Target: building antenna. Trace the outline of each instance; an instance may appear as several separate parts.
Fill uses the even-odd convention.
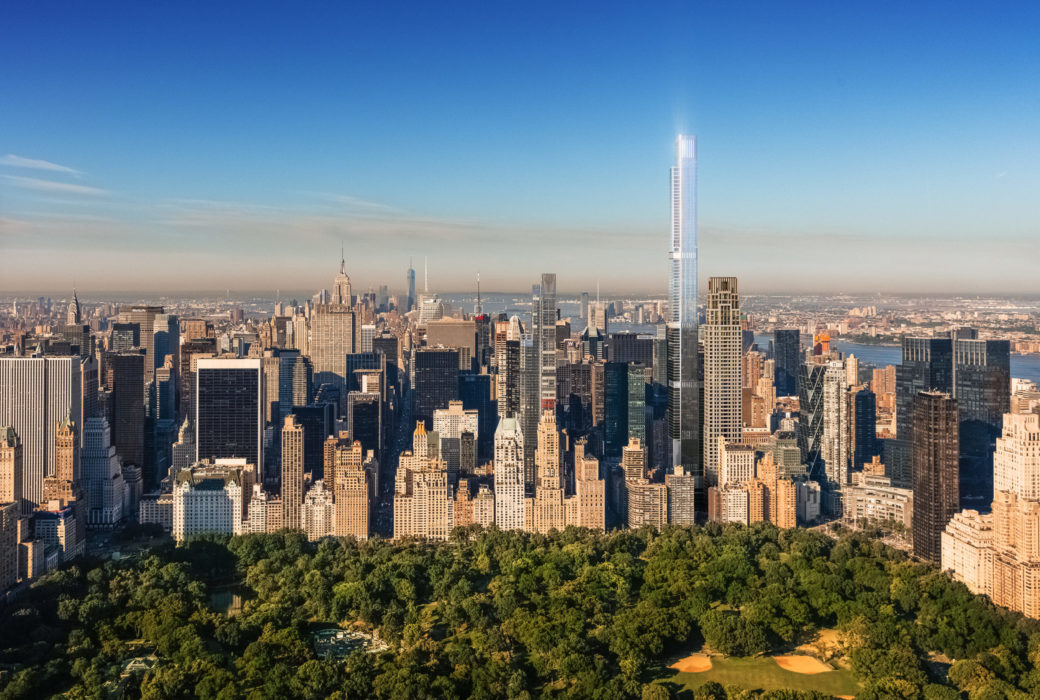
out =
[[[341,239],[341,264],[340,273],[345,275],[345,248],[344,243]]]
[[[475,311],[477,315],[481,315],[482,313],[481,299],[480,288],[480,274],[478,269],[476,274],[477,288],[477,295],[476,306]]]

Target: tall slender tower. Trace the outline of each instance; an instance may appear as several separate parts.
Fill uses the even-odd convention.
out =
[[[913,487],[913,538],[914,554],[933,563],[941,560],[941,534],[950,520],[957,511],[959,502],[959,480],[958,455],[959,451],[958,404],[949,394],[936,391],[921,391],[914,396],[912,404],[913,430],[912,459]]]
[[[556,273],[542,273],[538,292],[533,298],[532,326],[539,359],[539,394],[541,410],[554,409],[556,402],[556,322],[557,318],[556,295]]]
[[[741,438],[741,342],[740,309],[737,277],[711,277],[708,282],[708,293],[705,324],[702,330],[704,345],[704,472],[709,485],[719,485],[720,463],[718,438],[723,437],[729,442],[739,442]]]
[[[671,206],[672,218],[670,259],[669,321],[667,325],[669,408],[669,432],[672,443],[672,464],[681,466],[694,478],[696,511],[707,512],[707,501],[701,450],[700,419],[700,383],[698,377],[697,280],[696,185],[696,141],[694,136],[679,135],[676,140],[676,164],[671,170]]]
[[[285,417],[281,435],[282,459],[281,472],[281,488],[283,515],[283,528],[303,530],[301,511],[304,495],[304,428],[295,415],[290,414]]]

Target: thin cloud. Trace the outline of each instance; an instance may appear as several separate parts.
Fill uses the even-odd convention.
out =
[[[66,166],[40,159],[25,158],[14,154],[8,154],[0,158],[0,164],[17,167],[56,172],[66,173],[78,176],[82,174],[79,170]]]
[[[110,194],[108,190],[76,184],[59,182],[29,177],[5,175],[4,179],[10,182],[15,186],[24,189],[46,192],[72,194],[92,196],[102,196]]]

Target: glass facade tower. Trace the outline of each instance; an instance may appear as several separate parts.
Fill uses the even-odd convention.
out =
[[[676,161],[671,171],[671,207],[672,219],[670,257],[669,321],[667,325],[668,355],[669,433],[672,443],[672,466],[681,465],[694,477],[696,492],[696,510],[706,513],[707,506],[702,457],[700,419],[700,387],[698,363],[697,295],[696,143],[695,136],[679,135],[676,140]]]

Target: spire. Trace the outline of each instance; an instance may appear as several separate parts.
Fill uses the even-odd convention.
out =
[[[345,248],[341,240],[341,261],[340,274],[345,274]]]
[[[476,274],[477,288],[477,296],[475,310],[475,315],[481,315],[482,313],[481,297],[480,292],[480,274],[478,269]]]

